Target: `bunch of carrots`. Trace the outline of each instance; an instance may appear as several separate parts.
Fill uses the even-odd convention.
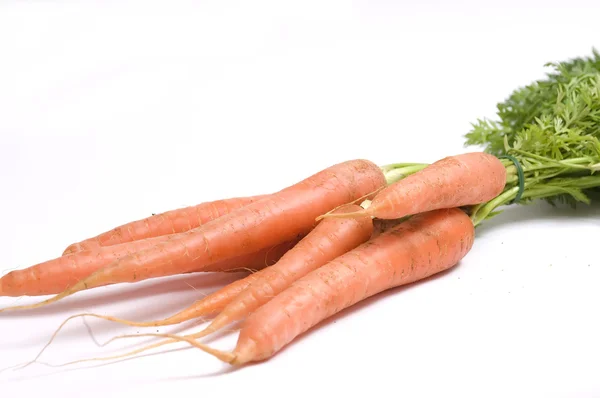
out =
[[[91,313],[73,315],[60,325],[53,338],[68,320],[86,315],[137,327],[172,325],[214,314],[206,328],[194,334],[139,334],[164,338],[157,343],[120,356],[130,355],[169,343],[186,342],[230,364],[239,365],[269,358],[303,333],[334,314],[380,292],[423,279],[453,267],[468,254],[475,241],[477,225],[501,212],[497,208],[514,203],[526,204],[536,199],[588,204],[600,185],[600,116],[600,56],[594,51],[593,56],[557,63],[547,78],[515,91],[505,102],[498,105],[500,121],[480,120],[467,136],[467,144],[485,145],[483,150],[452,155],[432,163],[398,163],[381,167],[368,160],[356,159],[336,164],[279,191],[258,196],[225,199],[174,210],[123,225],[68,246],[62,256],[24,269],[13,271],[0,278],[0,296],[52,296],[35,304],[2,308],[0,312],[24,310],[46,306],[81,291],[104,286],[196,272],[228,272],[241,269],[257,270],[162,320],[139,322]],[[217,350],[198,340],[240,320],[242,324],[235,349],[230,352]]]

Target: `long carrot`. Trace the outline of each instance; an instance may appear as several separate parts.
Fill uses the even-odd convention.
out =
[[[470,251],[474,241],[474,226],[469,217],[461,210],[454,208],[437,210],[419,214],[377,236],[299,279],[286,289],[264,304],[244,320],[234,352],[224,352],[195,341],[204,331],[182,336],[168,333],[155,333],[137,334],[138,337],[162,337],[166,339],[124,354],[100,358],[83,359],[61,365],[65,365],[89,361],[118,359],[178,341],[185,341],[233,365],[240,365],[269,358],[300,335],[327,318],[367,298],[389,289],[418,281],[453,267]]]
[[[391,184],[379,192],[373,199],[368,207],[353,214],[329,213],[321,217],[344,217],[354,215],[368,215],[382,219],[394,219],[438,209],[459,207],[478,204],[491,200],[501,193],[505,187],[507,179],[506,169],[503,163],[495,156],[482,152],[472,152],[447,157],[437,161],[419,171]]]
[[[86,250],[63,256],[22,269],[9,272],[0,279],[0,296],[35,296],[59,294],[97,271],[119,259],[143,250],[148,249],[165,240],[164,237],[154,237],[100,248],[96,250]],[[283,243],[272,248],[266,248],[255,252],[224,260],[208,265],[199,265],[199,271],[208,272],[218,272],[248,269],[259,270],[274,263],[298,241],[294,240]],[[104,286],[106,284],[100,284],[94,287]],[[195,272],[193,268],[190,272]]]
[[[62,257],[46,261],[26,268],[13,271],[0,278],[0,296],[33,296],[57,294],[119,258],[150,248],[157,243],[163,240],[163,236],[191,229],[266,197],[268,195],[260,195],[218,200],[167,212],[120,226],[97,236],[72,245],[64,252]],[[215,270],[225,270],[239,261],[243,266],[253,267],[261,262],[261,252],[254,257],[241,258],[216,266]]]
[[[136,322],[109,316],[87,313],[73,315],[63,321],[37,357],[50,345],[58,333],[68,321],[79,317],[88,316],[138,327],[161,326],[181,323],[223,309],[209,326],[203,331],[202,335],[208,335],[247,315],[289,286],[292,282],[350,250],[367,241],[375,231],[370,217],[365,216],[361,218],[341,219],[330,219],[322,221],[311,232],[288,251],[274,264],[233,283],[211,295],[194,303],[187,308],[163,320],[144,322]],[[337,211],[357,211],[361,206],[352,204],[340,207]]]
[[[36,361],[54,340],[62,328],[71,320],[82,317],[92,317],[136,327],[152,327],[172,325],[181,323],[220,311],[228,305],[231,301],[256,280],[260,278],[262,272],[273,264],[277,263],[285,253],[297,244],[298,240],[278,244],[273,248],[262,249],[258,252],[228,260],[216,264],[210,267],[216,271],[249,270],[253,272],[243,278],[236,280],[220,289],[196,301],[186,308],[164,319],[152,321],[133,321],[111,316],[92,313],[83,313],[70,316],[61,323],[33,361],[29,362],[26,366]],[[117,338],[136,337],[138,335],[124,335]],[[239,267],[239,264],[245,264],[245,267]],[[118,339],[114,338],[108,342]]]
[[[188,231],[231,212],[232,211],[265,198],[268,195],[258,195],[245,197],[237,197],[205,202],[195,205],[167,211],[121,225],[93,237],[71,244],[64,250],[63,255],[71,254],[77,252],[149,238]]]
[[[377,165],[367,160],[358,159],[337,164],[323,170],[260,201],[248,205],[192,230],[166,236],[164,241],[150,248],[124,257],[103,268],[59,294],[39,303],[4,308],[0,311],[32,309],[52,303],[79,291],[102,285],[131,282],[199,270],[208,265],[234,257],[247,254],[294,239],[307,233],[314,228],[317,216],[344,204],[367,198],[386,185],[385,175]]]

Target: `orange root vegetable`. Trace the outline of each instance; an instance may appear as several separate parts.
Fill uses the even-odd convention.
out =
[[[232,353],[215,349],[196,340],[203,335],[204,331],[183,336],[165,333],[148,333],[135,335],[139,337],[162,337],[166,339],[121,355],[107,357],[84,359],[66,363],[60,366],[90,361],[120,359],[171,343],[186,342],[230,364],[239,365],[266,359],[272,356],[296,338],[327,318],[359,302],[386,290],[418,281],[455,266],[471,249],[474,241],[474,226],[469,217],[461,210],[455,208],[436,210],[416,215],[384,232],[297,280],[293,284],[263,305],[244,320],[236,347]],[[133,337],[133,334],[118,337]]]
[[[127,325],[135,327],[157,327],[178,324],[193,319],[195,319],[222,311],[231,302],[243,291],[255,281],[260,278],[260,274],[264,269],[233,282],[197,301],[187,308],[165,319],[154,321],[138,322],[110,316],[101,315],[93,313],[84,313],[73,315],[64,320],[53,334],[49,340],[33,360],[20,366],[25,367],[36,362],[43,353],[54,340],[62,328],[71,320],[82,317],[92,317]],[[103,358],[96,358],[72,362],[68,364],[90,361],[115,359],[137,354],[141,352],[175,342],[166,340],[155,344],[137,349],[125,354]],[[104,344],[105,345],[115,340],[126,338],[138,338],[147,334],[129,334],[114,337]]]
[[[52,303],[80,291],[103,285],[132,282],[193,271],[201,271],[206,266],[235,257],[255,252],[305,235],[315,227],[316,217],[346,203],[351,203],[380,189],[386,184],[385,176],[377,165],[367,160],[359,159],[336,164],[319,172],[260,201],[255,202],[189,231],[165,236],[163,241],[146,250],[139,251],[116,260],[112,264],[97,271],[59,294],[39,303],[4,308],[0,311],[33,309]]]
[[[327,318],[369,297],[389,289],[414,282],[448,269],[457,264],[471,249],[474,239],[474,227],[471,220],[463,211],[454,208],[437,210],[417,215],[389,231],[382,234],[303,277],[261,307],[246,319],[240,332],[237,345],[233,352],[224,352],[196,342],[193,335],[185,336],[188,342],[226,362],[236,365],[262,360],[272,356],[300,335]]]
[[[250,268],[260,270],[233,282],[197,301],[188,307],[164,319],[152,321],[133,321],[111,316],[88,313],[83,313],[70,316],[60,324],[47,343],[38,354],[36,358],[27,364],[34,363],[54,340],[62,328],[71,320],[82,317],[93,317],[135,327],[157,327],[177,324],[221,311],[245,289],[256,280],[265,269],[278,261],[284,254],[298,243],[296,240],[278,245],[274,248],[264,249],[254,254],[243,256],[236,258],[239,262],[248,264]],[[138,337],[139,335],[125,335],[119,337]],[[225,260],[222,264],[229,262],[235,263],[231,260]]]
[[[171,210],[142,219],[127,223],[93,237],[84,240],[70,245],[64,250],[63,256],[77,252],[125,243],[133,241],[183,232],[196,228],[210,221],[229,213],[233,210],[240,208],[264,198],[268,195],[258,195],[254,196],[230,198],[201,203],[197,205]]]
[[[58,333],[68,321],[75,318],[89,316],[136,327],[155,327],[181,323],[191,319],[195,319],[222,311],[249,287],[258,281],[262,281],[267,274],[272,274],[269,270],[276,266],[280,268],[280,262],[270,268],[266,268],[233,282],[213,293],[197,301],[187,308],[170,317],[160,321],[138,322],[107,316],[90,313],[77,314],[66,319],[54,333],[49,341],[30,364],[36,361],[55,338]],[[375,220],[371,223],[366,223],[367,230],[372,230],[371,239],[395,227],[405,220]],[[168,344],[177,342],[178,340],[165,340],[124,354],[103,358],[96,358],[88,360],[76,361],[74,363],[97,360],[117,359],[133,355]],[[339,235],[341,231],[335,231],[335,227],[341,224],[326,219],[316,227],[313,232],[319,228],[322,233],[323,226],[328,224],[334,228],[333,235]],[[139,334],[128,334],[116,336],[104,344],[108,344],[113,341],[124,338],[136,338],[147,335]],[[360,218],[355,219],[335,219],[339,220],[355,220],[355,223],[343,223],[347,228],[355,225],[360,228],[365,226],[359,222]],[[199,338],[206,334],[206,330],[195,334],[193,338]],[[357,210],[343,206],[337,211]],[[307,273],[303,271],[302,275],[297,275],[296,280]],[[306,237],[302,245],[306,245],[307,241]],[[288,260],[281,258],[282,264]],[[311,237],[310,233],[307,237]]]
[[[369,216],[360,218],[324,220],[293,248],[285,254],[276,264],[257,273],[260,277],[254,282],[228,305],[217,316],[199,336],[204,336],[217,331],[231,323],[239,320],[248,315],[292,284],[296,280],[334,259],[355,248],[368,240],[373,232],[373,221]],[[346,205],[335,211],[355,211],[362,208],[357,205]]]
[[[170,211],[144,219],[129,223],[89,239],[72,245],[64,252],[62,257],[46,261],[26,268],[13,271],[0,278],[0,296],[35,296],[57,294],[61,292],[100,269],[120,258],[151,247],[164,239],[165,235],[185,231],[215,219],[263,198],[268,195],[226,199],[203,203],[198,205]],[[243,266],[253,267],[260,263],[263,252],[238,259],[232,259],[222,264],[215,264],[213,270],[224,271],[239,263]]]
[[[491,200],[502,192],[506,184],[506,168],[497,157],[483,152],[473,152],[447,157],[435,162],[421,170],[387,186],[378,193],[371,202],[368,208],[354,213],[325,214],[321,217],[347,217],[353,215],[368,215],[382,219],[394,219],[438,209],[459,207],[478,204]]]
[[[164,237],[156,237],[100,248],[96,250],[87,250],[72,254],[63,256],[19,270],[12,271],[0,278],[0,296],[35,296],[55,294],[59,294],[97,271],[121,258],[152,247],[159,242],[164,241]],[[273,248],[268,248],[252,253],[228,259],[201,267],[203,272],[214,272],[231,271],[247,269],[259,270],[275,262],[298,241],[297,240],[290,242],[285,242]],[[103,283],[94,287],[104,286]],[[195,272],[194,268],[189,272]]]
[[[84,316],[88,316],[137,327],[162,326],[180,323],[225,309],[213,322],[207,330],[214,331],[217,326],[221,329],[225,320],[229,323],[239,319],[241,315],[249,313],[282,290],[295,280],[340,255],[368,240],[373,230],[373,223],[369,216],[363,218],[326,220],[317,225],[307,236],[299,241],[280,245],[264,254],[270,262],[269,267],[260,267],[261,270],[233,283],[206,297],[195,302],[187,308],[163,320],[142,322],[137,322],[114,317],[88,313],[74,315],[66,319],[55,332],[51,341],[69,320]],[[359,205],[349,205],[341,207],[340,211],[357,210]],[[234,309],[238,309],[242,306],[242,314],[236,313]],[[242,296],[238,297],[246,287],[250,287]]]

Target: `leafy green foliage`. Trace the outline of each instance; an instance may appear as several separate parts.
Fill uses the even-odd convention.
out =
[[[600,169],[600,54],[594,49],[592,55],[545,65],[552,68],[545,78],[513,91],[505,101],[497,104],[497,120],[480,119],[472,125],[472,130],[465,135],[467,145],[482,145],[486,152],[499,156],[509,154],[518,159],[522,165],[525,173],[526,187],[521,204],[541,197],[552,204],[565,203],[574,206],[577,202],[590,203],[589,195],[599,192],[600,178],[595,175]],[[495,208],[510,201],[509,191],[515,186],[515,182],[508,184],[504,194],[479,209],[480,214],[476,215],[480,220],[491,216]]]
[[[547,73],[547,78],[515,90],[505,101],[497,104],[497,115],[500,120],[480,119],[474,124],[472,129],[466,136],[466,145],[484,145],[487,152],[497,155],[507,154],[504,142],[506,137],[509,146],[514,147],[516,143],[524,150],[559,159],[570,156],[579,151],[578,141],[584,143],[583,153],[586,149],[593,150],[598,156],[600,131],[600,55],[595,49],[592,57],[578,58],[563,62],[546,64],[553,67],[553,72]]]

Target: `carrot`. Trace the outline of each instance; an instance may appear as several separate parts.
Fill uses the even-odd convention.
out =
[[[363,198],[367,198],[386,184],[385,176],[377,165],[367,160],[358,159],[337,164],[323,170],[260,201],[250,204],[192,230],[166,236],[165,240],[146,250],[139,251],[116,260],[112,264],[97,271],[61,293],[41,302],[29,305],[6,307],[0,311],[37,308],[57,301],[80,291],[102,285],[140,281],[146,279],[201,270],[205,266],[237,256],[248,254],[304,235],[314,228],[316,217],[346,203],[350,203]]]
[[[95,250],[86,250],[72,254],[66,255],[19,270],[12,271],[0,278],[0,296],[35,296],[57,294],[74,285],[79,281],[87,277],[118,259],[152,247],[158,243],[165,240],[164,237],[156,237],[105,247]],[[276,261],[298,241],[296,240],[278,245],[274,248],[266,248],[256,252],[216,262],[207,266],[198,266],[202,272],[217,272],[239,270],[246,268],[260,269],[272,264]],[[105,286],[100,284],[95,287]]]
[[[233,353],[221,352],[205,346],[199,346],[222,360],[237,365],[265,359],[273,355],[294,339],[328,317],[369,297],[392,288],[421,280],[456,265],[471,249],[474,239],[474,227],[468,216],[460,209],[443,209],[417,215],[389,231],[351,251],[300,279],[248,317],[240,333],[237,345]]]
[[[322,221],[304,238],[288,251],[273,265],[240,280],[236,281],[213,294],[197,301],[187,308],[168,318],[159,321],[135,322],[114,317],[88,313],[72,315],[61,324],[37,357],[50,345],[58,333],[69,320],[85,316],[93,317],[137,327],[162,326],[181,323],[218,310],[223,310],[203,332],[202,336],[212,333],[250,313],[286,288],[294,281],[348,251],[367,241],[375,231],[371,218],[365,215],[363,218],[341,219],[330,219]],[[360,206],[352,204],[340,207],[337,211],[356,211]]]
[[[216,331],[233,322],[243,318],[287,288],[291,283],[348,251],[367,241],[373,232],[373,223],[370,217],[365,216],[361,218],[324,220],[310,233],[288,252],[274,265],[261,271],[259,279],[255,281],[226,307],[208,326],[200,336],[207,335]],[[357,205],[346,205],[335,211],[355,211],[362,208]]]
[[[133,321],[111,316],[88,313],[77,314],[70,316],[62,322],[34,360],[27,364],[34,363],[54,340],[62,328],[71,320],[82,317],[92,317],[123,324],[136,327],[152,327],[172,325],[181,323],[220,311],[226,307],[231,301],[256,280],[260,278],[262,272],[277,261],[298,242],[295,240],[278,245],[274,248],[265,249],[253,254],[239,257],[232,260],[226,260],[221,263],[245,263],[255,270],[260,270],[235,281],[197,301],[188,307],[164,319],[152,321]],[[218,268],[216,264],[210,268]],[[130,336],[124,334],[121,338]]]
[[[197,205],[171,210],[145,218],[124,224],[98,235],[70,245],[64,250],[63,255],[71,254],[77,252],[149,238],[182,232],[199,227],[205,223],[229,213],[234,210],[265,198],[268,195],[257,195],[253,196],[229,198],[201,203]]]
[[[416,215],[305,275],[259,308],[244,320],[234,352],[224,352],[196,341],[205,331],[182,336],[168,333],[153,333],[139,334],[135,336],[164,337],[162,341],[137,349],[128,353],[108,357],[77,360],[60,366],[88,361],[118,359],[177,341],[184,341],[213,355],[223,361],[236,365],[262,360],[272,356],[300,335],[327,318],[359,302],[386,290],[418,281],[453,267],[470,251],[474,241],[474,226],[469,217],[461,210],[454,208],[436,210]]]
[[[266,197],[267,195],[252,196],[218,200],[167,212],[148,218],[129,223],[89,239],[72,245],[64,252],[62,257],[46,261],[26,268],[13,271],[0,278],[0,296],[33,296],[58,294],[82,279],[119,258],[151,247],[162,240],[163,236],[195,227]],[[256,253],[255,257],[236,259],[230,263],[216,264],[215,270],[227,270],[230,265],[240,264],[251,267],[260,264],[262,253]]]
[[[255,286],[256,282],[263,281],[273,267],[280,267],[282,263],[289,262],[290,256],[288,255],[270,268],[265,268],[233,282],[213,293],[197,301],[187,308],[163,320],[146,322],[138,322],[126,320],[119,318],[91,313],[85,313],[74,315],[66,319],[58,328],[47,343],[38,354],[36,358],[26,365],[35,362],[53,341],[58,333],[68,321],[80,317],[88,316],[137,327],[155,327],[176,324],[224,310],[228,305],[238,298],[241,293],[247,291],[250,286]],[[367,230],[371,230],[371,239],[378,236],[406,220],[373,220],[372,224],[366,223]],[[167,344],[177,342],[178,341],[163,341],[116,357],[102,358],[96,358],[91,360],[123,358],[132,355]],[[330,220],[325,220],[315,228],[306,238],[313,238],[315,232],[324,232],[325,225],[329,224],[335,230],[331,235],[336,236],[335,227],[341,224],[335,223],[330,223]],[[106,344],[118,339],[139,337],[139,334],[117,336],[105,343]],[[194,335],[195,339],[201,337],[207,332],[203,331]],[[359,228],[365,226],[360,223],[355,224],[345,224],[346,227],[354,225]],[[300,274],[295,275],[297,279],[306,274],[306,270]],[[309,240],[305,238],[301,242],[305,246]],[[347,206],[343,206],[337,211],[345,211]],[[357,217],[356,221],[361,220]],[[251,310],[247,308],[248,313]]]
[[[368,215],[382,219],[394,219],[438,209],[459,207],[483,203],[494,198],[502,192],[506,184],[507,178],[506,168],[497,157],[483,152],[471,152],[447,157],[435,162],[419,171],[391,184],[377,193],[367,208],[354,213],[325,214],[321,217],[345,217],[353,215]]]
[[[73,315],[59,326],[59,331],[68,320],[83,316],[90,316],[137,327],[162,326],[180,323],[220,310],[232,301],[240,301],[235,299],[245,288],[251,286],[250,291],[244,293],[248,314],[261,303],[249,303],[248,294],[255,295],[250,297],[258,298],[259,293],[266,294],[260,290],[261,285],[255,285],[259,282],[271,284],[268,294],[272,296],[276,294],[292,281],[362,243],[368,239],[373,230],[373,223],[370,218],[366,216],[362,219],[334,220],[327,220],[319,224],[303,239],[278,245],[272,250],[262,250],[252,255],[255,268],[260,270],[240,280],[236,281],[213,294],[195,302],[187,308],[163,320],[144,322],[136,322],[113,317],[89,313]],[[211,266],[212,270],[218,267],[224,269],[223,264],[228,265],[231,259]],[[269,264],[256,264],[256,259],[263,261],[268,260]],[[359,207],[358,205],[349,205],[341,209],[348,207],[353,210]],[[218,318],[214,322],[219,323],[222,318]],[[262,284],[263,289],[268,288]],[[261,300],[268,299],[263,296]],[[275,287],[276,282],[280,285]]]

